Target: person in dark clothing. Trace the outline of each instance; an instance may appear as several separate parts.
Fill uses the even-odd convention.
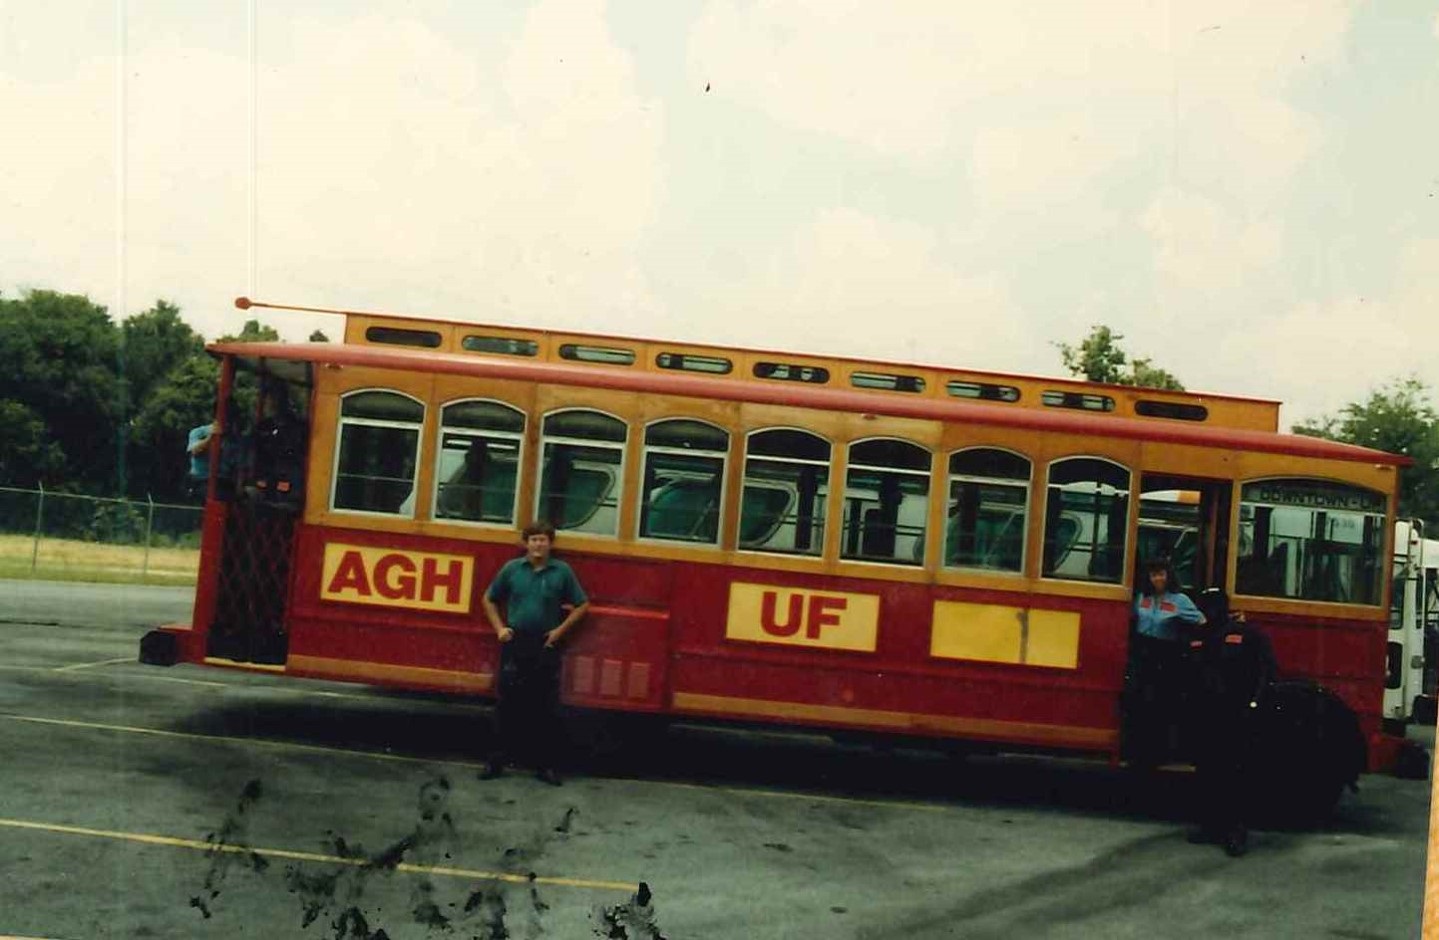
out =
[[[285,505],[298,505],[301,493],[305,444],[305,423],[296,414],[285,385],[273,384],[263,389],[261,401],[261,416],[252,435],[253,449],[253,485],[256,495],[272,502]]]
[[[1156,558],[1145,565],[1145,584],[1134,606],[1135,629],[1131,635],[1129,660],[1124,690],[1121,701],[1124,755],[1132,768],[1151,768],[1170,756],[1181,711],[1180,694],[1183,688],[1185,643],[1191,629],[1206,622],[1204,616],[1189,597],[1180,592],[1180,585],[1168,561]]]
[[[1192,843],[1220,843],[1231,858],[1244,855],[1248,846],[1247,812],[1250,800],[1244,780],[1254,760],[1258,728],[1277,666],[1268,638],[1236,616],[1215,624],[1203,637],[1191,641],[1191,651],[1196,660],[1199,686],[1195,696],[1196,760],[1200,827],[1188,836]]]
[[[589,607],[587,597],[569,564],[551,556],[555,529],[547,523],[532,523],[522,531],[526,555],[505,563],[482,598],[485,612],[502,645],[494,748],[480,777],[490,780],[503,772],[506,757],[528,753],[541,780],[556,786],[561,783],[553,764],[559,733],[556,711],[558,703],[560,659],[557,647],[569,630],[583,617]]]

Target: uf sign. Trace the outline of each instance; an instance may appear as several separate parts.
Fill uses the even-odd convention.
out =
[[[730,639],[797,646],[865,651],[876,649],[879,597],[874,595],[809,590],[736,582],[731,584],[725,636]]]
[[[327,542],[324,553],[320,595],[323,600],[459,613],[469,613],[474,560],[467,556],[408,551]]]

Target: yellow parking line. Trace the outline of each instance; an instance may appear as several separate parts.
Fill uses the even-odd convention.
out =
[[[113,681],[125,680],[156,681],[227,689],[342,699],[374,703],[389,701],[385,697],[305,688],[303,682],[293,682],[282,687],[271,685],[203,680],[139,672],[105,672],[91,675]],[[24,666],[0,664],[0,670],[16,672],[41,673],[51,675],[58,673],[69,675],[77,666],[56,667]],[[445,708],[449,710],[489,711],[491,707],[467,702],[445,702]],[[128,658],[117,662],[136,663],[134,659]]]
[[[0,713],[0,719],[29,723],[191,740],[254,745],[284,750],[353,756],[394,762],[424,765],[439,765],[478,769],[487,766],[482,762],[443,758],[426,758],[380,752],[322,746],[260,738],[247,738],[176,731],[4,713]],[[698,784],[627,777],[612,777],[605,779],[655,786],[728,793],[735,795],[796,800],[872,808],[916,810],[926,812],[949,812],[950,806],[943,804],[928,804],[905,801],[873,800],[798,792]]]
[[[54,668],[50,671],[59,672],[66,672],[122,663],[130,663],[139,661],[135,656],[126,656],[128,657],[115,658],[102,661],[85,663],[73,664]]]
[[[373,751],[328,747],[260,738],[250,738],[171,731],[167,730],[4,713],[0,713],[0,719],[37,724],[145,735],[190,740],[245,744],[306,752],[355,756],[395,762],[430,765],[441,764],[479,769],[485,765],[479,762],[444,759],[431,759]]]
[[[905,801],[890,801],[816,795],[798,792],[727,787],[721,787],[726,792],[737,794],[796,800],[812,801],[877,808],[915,810],[929,812],[946,812],[951,808],[942,804],[928,804]]]
[[[363,867],[371,864],[371,860],[272,848],[259,848],[240,845],[218,844],[195,840],[150,834],[105,830],[4,818],[0,818],[0,827],[108,839],[140,844],[247,855],[255,854],[263,857]],[[392,869],[402,872],[515,883],[531,883],[529,875],[493,871],[399,863]],[[553,876],[536,876],[533,880],[535,884],[631,892],[638,890],[638,883]]]
[[[201,680],[159,675],[146,675],[112,674],[106,678],[129,678],[142,679],[146,681],[158,681],[215,688],[246,688],[248,687],[229,683],[205,680]],[[251,686],[247,688],[260,688]]]
[[[628,777],[611,777],[612,780],[703,791],[727,793],[735,795],[763,797],[887,809],[907,809],[928,812],[947,812],[951,808],[942,804],[928,804],[905,801],[875,800],[798,792],[688,783],[676,781],[660,781]]]

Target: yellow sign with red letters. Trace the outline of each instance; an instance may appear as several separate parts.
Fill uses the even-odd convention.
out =
[[[851,650],[873,652],[876,648],[880,596],[874,595],[798,589],[771,585],[736,582],[731,584],[725,636],[730,639],[805,647]]]
[[[470,556],[398,550],[380,547],[327,543],[324,551],[320,595],[325,600],[458,613],[469,613],[474,563]]]

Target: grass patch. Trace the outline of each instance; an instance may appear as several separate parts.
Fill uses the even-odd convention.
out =
[[[196,549],[168,548],[150,548],[147,561],[144,546],[108,544],[75,540],[41,538],[32,570],[32,554],[36,546],[31,537],[20,535],[0,535],[0,577],[11,578],[33,577],[50,580],[179,585],[195,584],[200,552]]]

